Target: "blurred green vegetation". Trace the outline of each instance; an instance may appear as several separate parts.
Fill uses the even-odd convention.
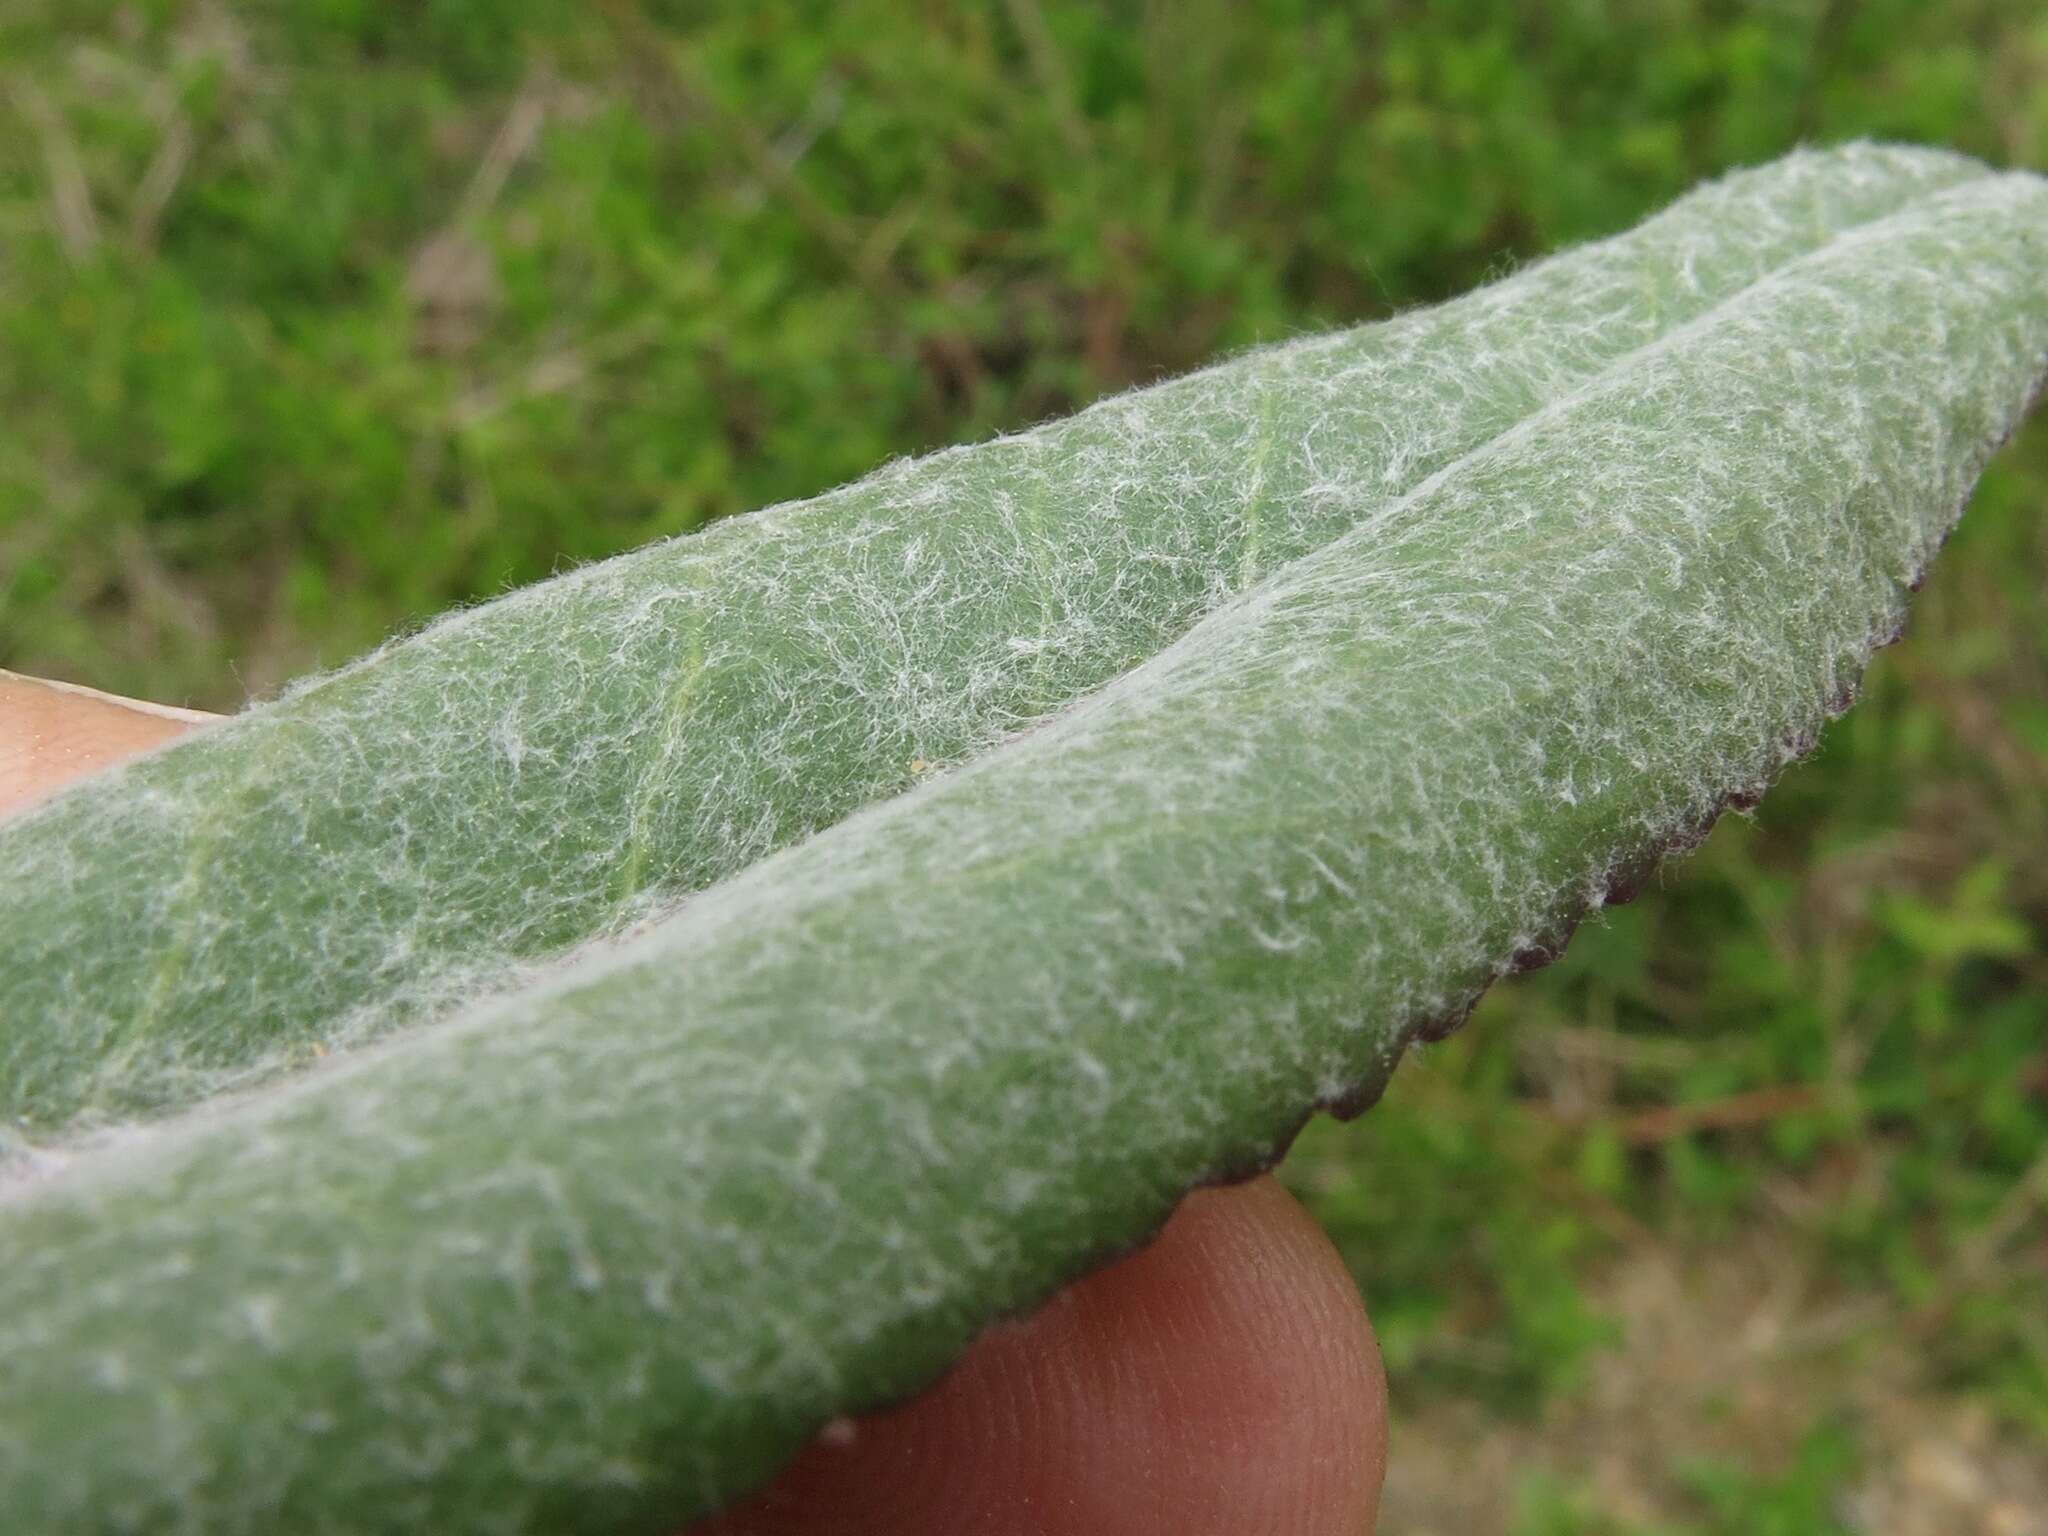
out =
[[[0,664],[221,708],[442,609],[724,514],[826,488],[889,458],[1023,424],[1240,346],[1448,296],[1530,254],[1624,227],[1700,178],[1806,141],[1872,135],[1951,144],[2008,165],[2048,165],[2048,18],[2025,0],[1778,0],[1071,3],[472,0],[14,0],[0,12]],[[1643,1346],[1618,1278],[1651,1254],[1690,1277],[1730,1252],[1757,1252],[1757,1294],[1787,1290],[1792,1343],[1754,1350],[1666,1427],[1615,1414],[1604,1432],[1658,1464],[1617,1495],[1524,1469],[1506,1475],[1513,1511],[1446,1530],[1828,1531],[1887,1443],[1857,1384],[1873,1355],[1904,1352],[1911,1400],[1970,1402],[2048,1469],[2048,435],[2040,420],[1997,463],[1897,647],[1814,759],[1641,901],[1588,928],[1562,965],[1497,992],[1468,1031],[1405,1068],[1385,1105],[1353,1126],[1313,1128],[1289,1169],[1366,1283],[1389,1357],[1400,1421],[1390,1517],[1420,1532],[1434,1423],[1541,1436]],[[1744,1432],[1743,1381],[1809,1422]],[[1702,1282],[1685,1296],[1709,1336],[1744,1325]]]

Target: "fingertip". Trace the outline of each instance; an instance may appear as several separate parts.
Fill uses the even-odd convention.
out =
[[[26,807],[81,776],[155,746],[212,717],[197,712],[124,699],[77,685],[49,682],[0,671],[0,815]]]
[[[1269,1178],[1191,1195],[1153,1245],[1071,1287],[1030,1319],[986,1334],[933,1390],[902,1408],[866,1419],[809,1447],[774,1484],[695,1536],[752,1536],[801,1531],[837,1536],[938,1532],[1211,1536],[1356,1536],[1373,1528],[1386,1459],[1386,1394],[1380,1359],[1360,1297],[1333,1246],[1297,1202]]]
[[[1327,1235],[1295,1198],[1269,1177],[1239,1186],[1195,1192],[1177,1215],[1164,1252],[1130,1278],[1126,1304],[1172,1324],[1172,1374],[1179,1377],[1188,1407],[1181,1424],[1181,1452],[1191,1463],[1189,1487],[1199,1486],[1194,1464],[1226,1467],[1225,1483],[1205,1496],[1211,1524],[1199,1524],[1196,1510],[1158,1523],[1157,1530],[1361,1535],[1374,1527],[1387,1453],[1387,1394],[1382,1360],[1357,1285]]]

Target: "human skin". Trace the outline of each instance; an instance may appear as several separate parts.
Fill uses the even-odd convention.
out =
[[[1070,1287],[1029,1318],[989,1330],[933,1388],[898,1409],[832,1426],[768,1487],[687,1536],[1155,1536],[1359,1536],[1373,1529],[1385,1465],[1387,1424],[1384,1373],[1362,1302],[1334,1247],[1298,1203],[1268,1177],[1191,1194],[1152,1244]],[[167,741],[208,717],[0,672],[0,815],[35,802],[70,780]]]

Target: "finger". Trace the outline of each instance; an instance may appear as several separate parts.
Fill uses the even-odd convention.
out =
[[[199,712],[123,699],[72,684],[52,683],[0,671],[0,816],[44,797],[75,778],[160,743],[214,717]]]
[[[882,1536],[1155,1536],[1360,1536],[1373,1528],[1386,1452],[1386,1397],[1379,1356],[1358,1293],[1329,1241],[1298,1203],[1269,1178],[1191,1195],[1153,1245],[1072,1287],[1027,1321],[988,1333],[935,1388],[902,1408],[820,1437],[767,1489],[689,1536]]]

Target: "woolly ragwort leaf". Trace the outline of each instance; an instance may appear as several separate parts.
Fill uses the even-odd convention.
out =
[[[1188,1187],[1267,1166],[1311,1108],[1369,1103],[1408,1041],[1451,1026],[1496,976],[1555,954],[1576,921],[1763,787],[1837,709],[2048,366],[2048,183],[1935,152],[1861,146],[1797,157],[1705,188],[1628,235],[1549,260],[1452,305],[1259,352],[1027,434],[941,455],[514,594],[87,784],[0,828],[0,1115],[0,1504],[29,1532],[662,1532],[761,1481],[828,1417],[898,1399],[927,1383],[979,1331],[1154,1231]]]

